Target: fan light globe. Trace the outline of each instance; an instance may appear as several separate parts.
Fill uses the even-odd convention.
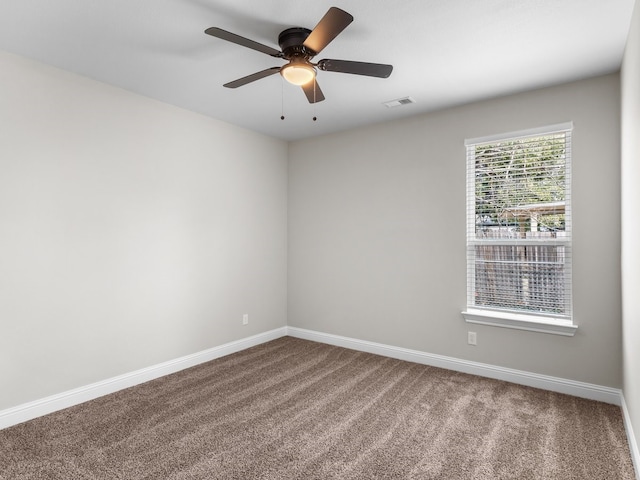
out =
[[[315,69],[310,65],[299,63],[286,65],[282,68],[280,73],[291,84],[300,86],[306,84],[314,79],[316,74]]]

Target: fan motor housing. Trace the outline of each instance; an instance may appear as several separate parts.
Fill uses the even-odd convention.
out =
[[[302,45],[311,32],[309,29],[300,27],[294,27],[285,30],[280,33],[278,39],[278,43],[286,59],[303,56],[308,58],[316,54]]]

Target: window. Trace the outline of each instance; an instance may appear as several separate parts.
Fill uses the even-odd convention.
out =
[[[463,314],[468,322],[485,324],[573,336],[576,328],[572,320],[571,275],[571,141],[572,123],[567,123],[538,129],[466,141],[467,161],[467,309]]]

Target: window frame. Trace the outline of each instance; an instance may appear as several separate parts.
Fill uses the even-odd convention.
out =
[[[558,124],[482,137],[466,139],[465,144],[467,164],[466,169],[467,179],[466,183],[467,211],[467,238],[466,242],[467,260],[467,308],[461,313],[467,323],[478,324],[560,335],[573,336],[578,328],[573,320],[571,271],[572,265],[571,249],[572,245],[571,204],[571,151],[573,122],[566,122]],[[476,306],[474,301],[475,267],[475,257],[469,253],[471,245],[497,245],[497,241],[484,241],[476,239],[475,162],[475,148],[480,145],[518,140],[525,138],[532,138],[565,133],[568,146],[565,155],[566,187],[565,213],[567,237],[544,240],[526,240],[506,241],[510,245],[521,245],[532,244],[545,245],[560,244],[567,247],[568,254],[564,264],[569,271],[569,280],[565,279],[565,292],[569,297],[569,311],[567,316],[557,316],[532,312]]]

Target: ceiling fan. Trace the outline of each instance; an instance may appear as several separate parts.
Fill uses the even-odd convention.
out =
[[[224,84],[228,88],[236,88],[277,73],[281,74],[286,80],[293,84],[301,87],[310,103],[320,102],[325,99],[316,79],[316,70],[354,74],[382,78],[388,78],[393,69],[392,65],[342,60],[324,59],[314,63],[310,60],[317,55],[353,21],[353,16],[337,7],[331,7],[312,31],[301,27],[288,28],[279,34],[278,41],[281,51],[216,27],[211,27],[205,30],[206,34],[261,52],[276,58],[281,58],[289,62],[281,67],[272,67]]]

